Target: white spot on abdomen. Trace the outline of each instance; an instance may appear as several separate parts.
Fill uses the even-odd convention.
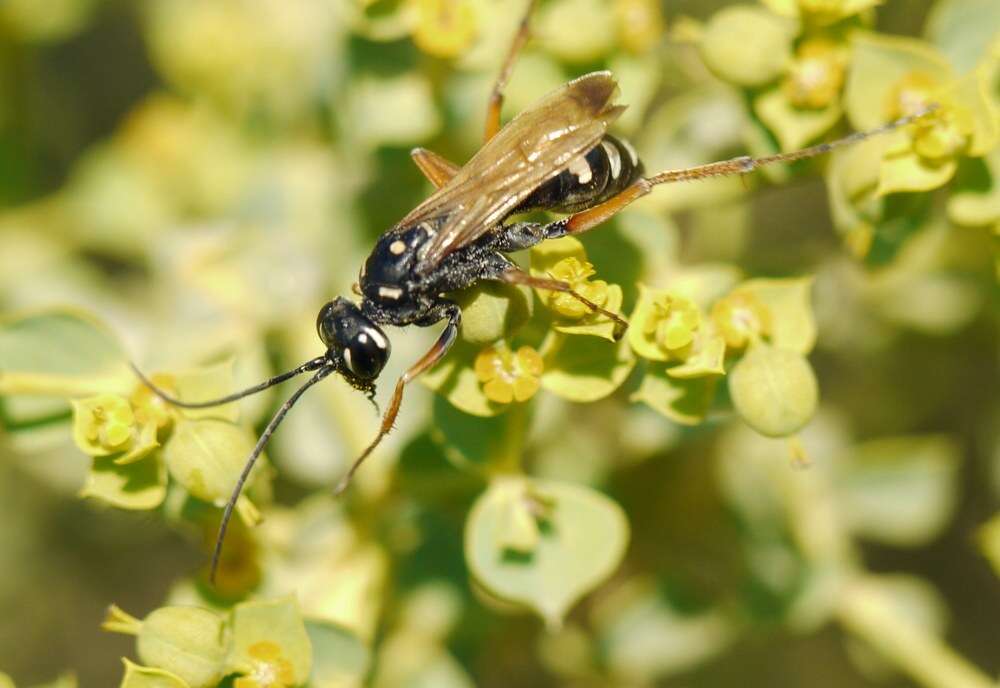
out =
[[[622,171],[621,158],[617,148],[610,142],[606,140],[602,142],[602,146],[608,158],[610,167],[610,172],[612,179],[617,179]]]
[[[567,170],[576,176],[578,183],[582,184],[586,184],[590,182],[592,178],[592,171],[589,164],[584,157],[581,156],[573,160],[569,165]]]
[[[395,300],[399,299],[402,294],[402,289],[389,287],[379,286],[378,292],[380,297],[389,298]]]

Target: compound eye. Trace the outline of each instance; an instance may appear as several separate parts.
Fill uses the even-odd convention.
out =
[[[317,318],[317,332],[322,342],[328,349],[334,347],[336,343],[335,310],[335,305],[333,301],[325,305],[320,311]]]
[[[352,374],[362,379],[373,379],[378,376],[390,356],[390,345],[384,334],[376,328],[367,326],[360,329],[343,353],[345,363]]]

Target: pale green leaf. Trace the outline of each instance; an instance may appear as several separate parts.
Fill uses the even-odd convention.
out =
[[[574,603],[606,579],[617,567],[625,551],[629,535],[628,523],[624,513],[616,503],[592,489],[575,485],[517,479],[497,480],[474,504],[467,521],[465,531],[465,551],[467,564],[478,582],[500,598],[525,605],[536,611],[552,626],[557,626]],[[543,495],[547,501],[544,518],[539,522],[540,536],[531,553],[513,552],[503,546],[508,511],[512,502],[528,499],[531,492]]]
[[[119,688],[193,688],[182,679],[168,671],[158,668],[139,666],[126,659],[122,658],[125,665],[125,674]]]
[[[822,109],[797,108],[790,102],[781,88],[773,88],[757,96],[753,103],[754,109],[758,116],[778,140],[781,150],[785,152],[796,150],[804,147],[832,128],[841,118],[843,111],[838,99]]]
[[[210,503],[217,503],[228,498],[244,465],[254,446],[254,442],[247,429],[226,421],[208,418],[194,420],[178,419],[174,430],[163,451],[164,460],[172,478],[178,482],[194,497]]]
[[[939,0],[932,5],[926,24],[926,36],[946,56],[957,71],[964,73],[972,70],[988,53],[991,42],[995,39],[1000,28],[1000,4],[992,0]]]
[[[593,337],[567,337],[552,354],[545,357],[545,367],[541,380],[542,387],[556,395],[571,401],[582,402],[592,402],[610,395],[624,382],[635,365],[636,360],[626,340],[614,343]]]
[[[162,462],[156,455],[145,460],[126,464],[116,464],[113,456],[93,458],[92,467],[80,492],[80,497],[91,497],[120,508],[132,510],[145,510],[157,508],[163,501],[166,495],[167,474]]]
[[[725,375],[724,360],[726,348],[725,340],[720,336],[714,335],[704,335],[696,338],[694,352],[679,365],[671,366],[666,369],[667,375],[674,378],[687,379],[709,376]]]
[[[0,321],[0,394],[10,395],[27,394],[66,397],[87,396],[104,392],[128,393],[135,379],[127,369],[125,356],[117,339],[93,316],[81,310],[63,308],[37,311],[3,317]]]
[[[177,397],[186,402],[193,403],[207,401],[229,395],[235,391],[232,361],[228,360],[220,363],[180,372],[173,375],[173,382],[176,389]],[[239,407],[236,401],[232,403],[200,409],[180,409],[180,413],[187,418],[195,419],[202,418],[212,418],[229,421],[236,421],[239,416]]]
[[[462,309],[462,318],[459,336],[466,342],[477,347],[484,347],[512,335],[530,318],[532,310],[531,292],[528,288],[494,282],[484,282],[459,294],[455,300]]]
[[[981,189],[955,189],[948,199],[947,211],[949,219],[957,224],[969,226],[985,226],[1000,222],[1000,148],[997,148],[983,159],[988,170],[988,187]]]
[[[814,415],[818,401],[818,388],[815,375],[807,360],[800,353],[767,345],[762,342],[751,345],[741,360],[737,362],[728,376],[729,390],[735,409],[747,424],[762,434],[771,437],[780,437],[792,435],[804,426]]]
[[[164,670],[180,678],[193,688],[211,688],[217,684],[226,672],[225,661],[226,656],[224,620],[209,610],[192,607],[169,606],[156,609],[143,620],[137,639],[137,655],[145,665]]]
[[[811,352],[816,340],[816,324],[811,302],[811,293],[814,280],[812,276],[797,278],[761,278],[749,280],[743,283],[734,291],[750,294],[768,309],[771,316],[770,342],[775,346],[804,354]]]
[[[695,425],[703,421],[711,405],[718,379],[716,376],[690,378],[686,379],[671,377],[662,366],[650,365],[645,372],[639,387],[630,397],[630,401],[643,403],[674,422],[684,425]]]
[[[334,623],[313,619],[305,619],[305,627],[312,647],[313,661],[310,685],[316,688],[331,688],[359,683],[368,672],[371,661],[371,649],[352,632]]]
[[[916,72],[925,74],[943,86],[951,81],[954,73],[944,57],[930,45],[918,39],[860,32],[852,36],[852,50],[849,73],[844,92],[844,105],[850,121],[856,129],[865,130],[874,128],[888,121],[891,115],[889,98],[893,87],[907,75]]]
[[[429,138],[437,132],[441,125],[441,119],[434,105],[431,85],[425,77],[416,73],[393,77],[363,76],[358,78],[348,92],[353,96],[346,108],[354,138],[373,146],[384,145],[410,145]]]
[[[312,645],[297,603],[292,596],[277,599],[246,602],[236,605],[231,612],[232,645],[228,663],[229,670],[241,673],[249,673],[254,665],[273,653],[274,657],[290,663],[294,673],[296,685],[304,682],[312,671]]]
[[[957,169],[957,163],[952,157],[935,163],[909,150],[889,153],[883,161],[879,171],[880,175],[876,195],[883,196],[893,193],[929,191],[941,187],[951,179]]]
[[[838,462],[840,476],[838,493],[843,513],[854,531],[863,537],[898,546],[917,546],[927,542],[938,534],[951,518],[957,496],[960,453],[953,441],[944,436],[907,436],[876,439],[856,446]]]
[[[721,78],[739,86],[754,87],[761,86],[777,78],[785,69],[791,57],[792,41],[798,30],[798,23],[787,18],[778,16],[763,8],[750,5],[734,5],[720,10],[713,15],[705,28],[700,47],[702,56],[707,66]]]

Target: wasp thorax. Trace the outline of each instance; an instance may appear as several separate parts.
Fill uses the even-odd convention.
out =
[[[388,359],[391,351],[389,341],[381,329],[361,313],[360,309],[352,302],[340,296],[324,306],[317,317],[317,330],[320,338],[331,354],[341,359],[349,372],[360,379],[373,379],[378,376]]]

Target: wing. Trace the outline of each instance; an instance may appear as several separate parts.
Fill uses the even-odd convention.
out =
[[[476,155],[447,183],[400,221],[397,227],[444,219],[435,236],[424,245],[416,267],[421,273],[431,269],[452,251],[477,239],[495,227],[540,185],[563,170],[575,158],[589,151],[603,136],[609,126],[626,107],[612,103],[618,87],[610,72],[601,71],[585,75],[568,83],[516,117],[478,151]]]

